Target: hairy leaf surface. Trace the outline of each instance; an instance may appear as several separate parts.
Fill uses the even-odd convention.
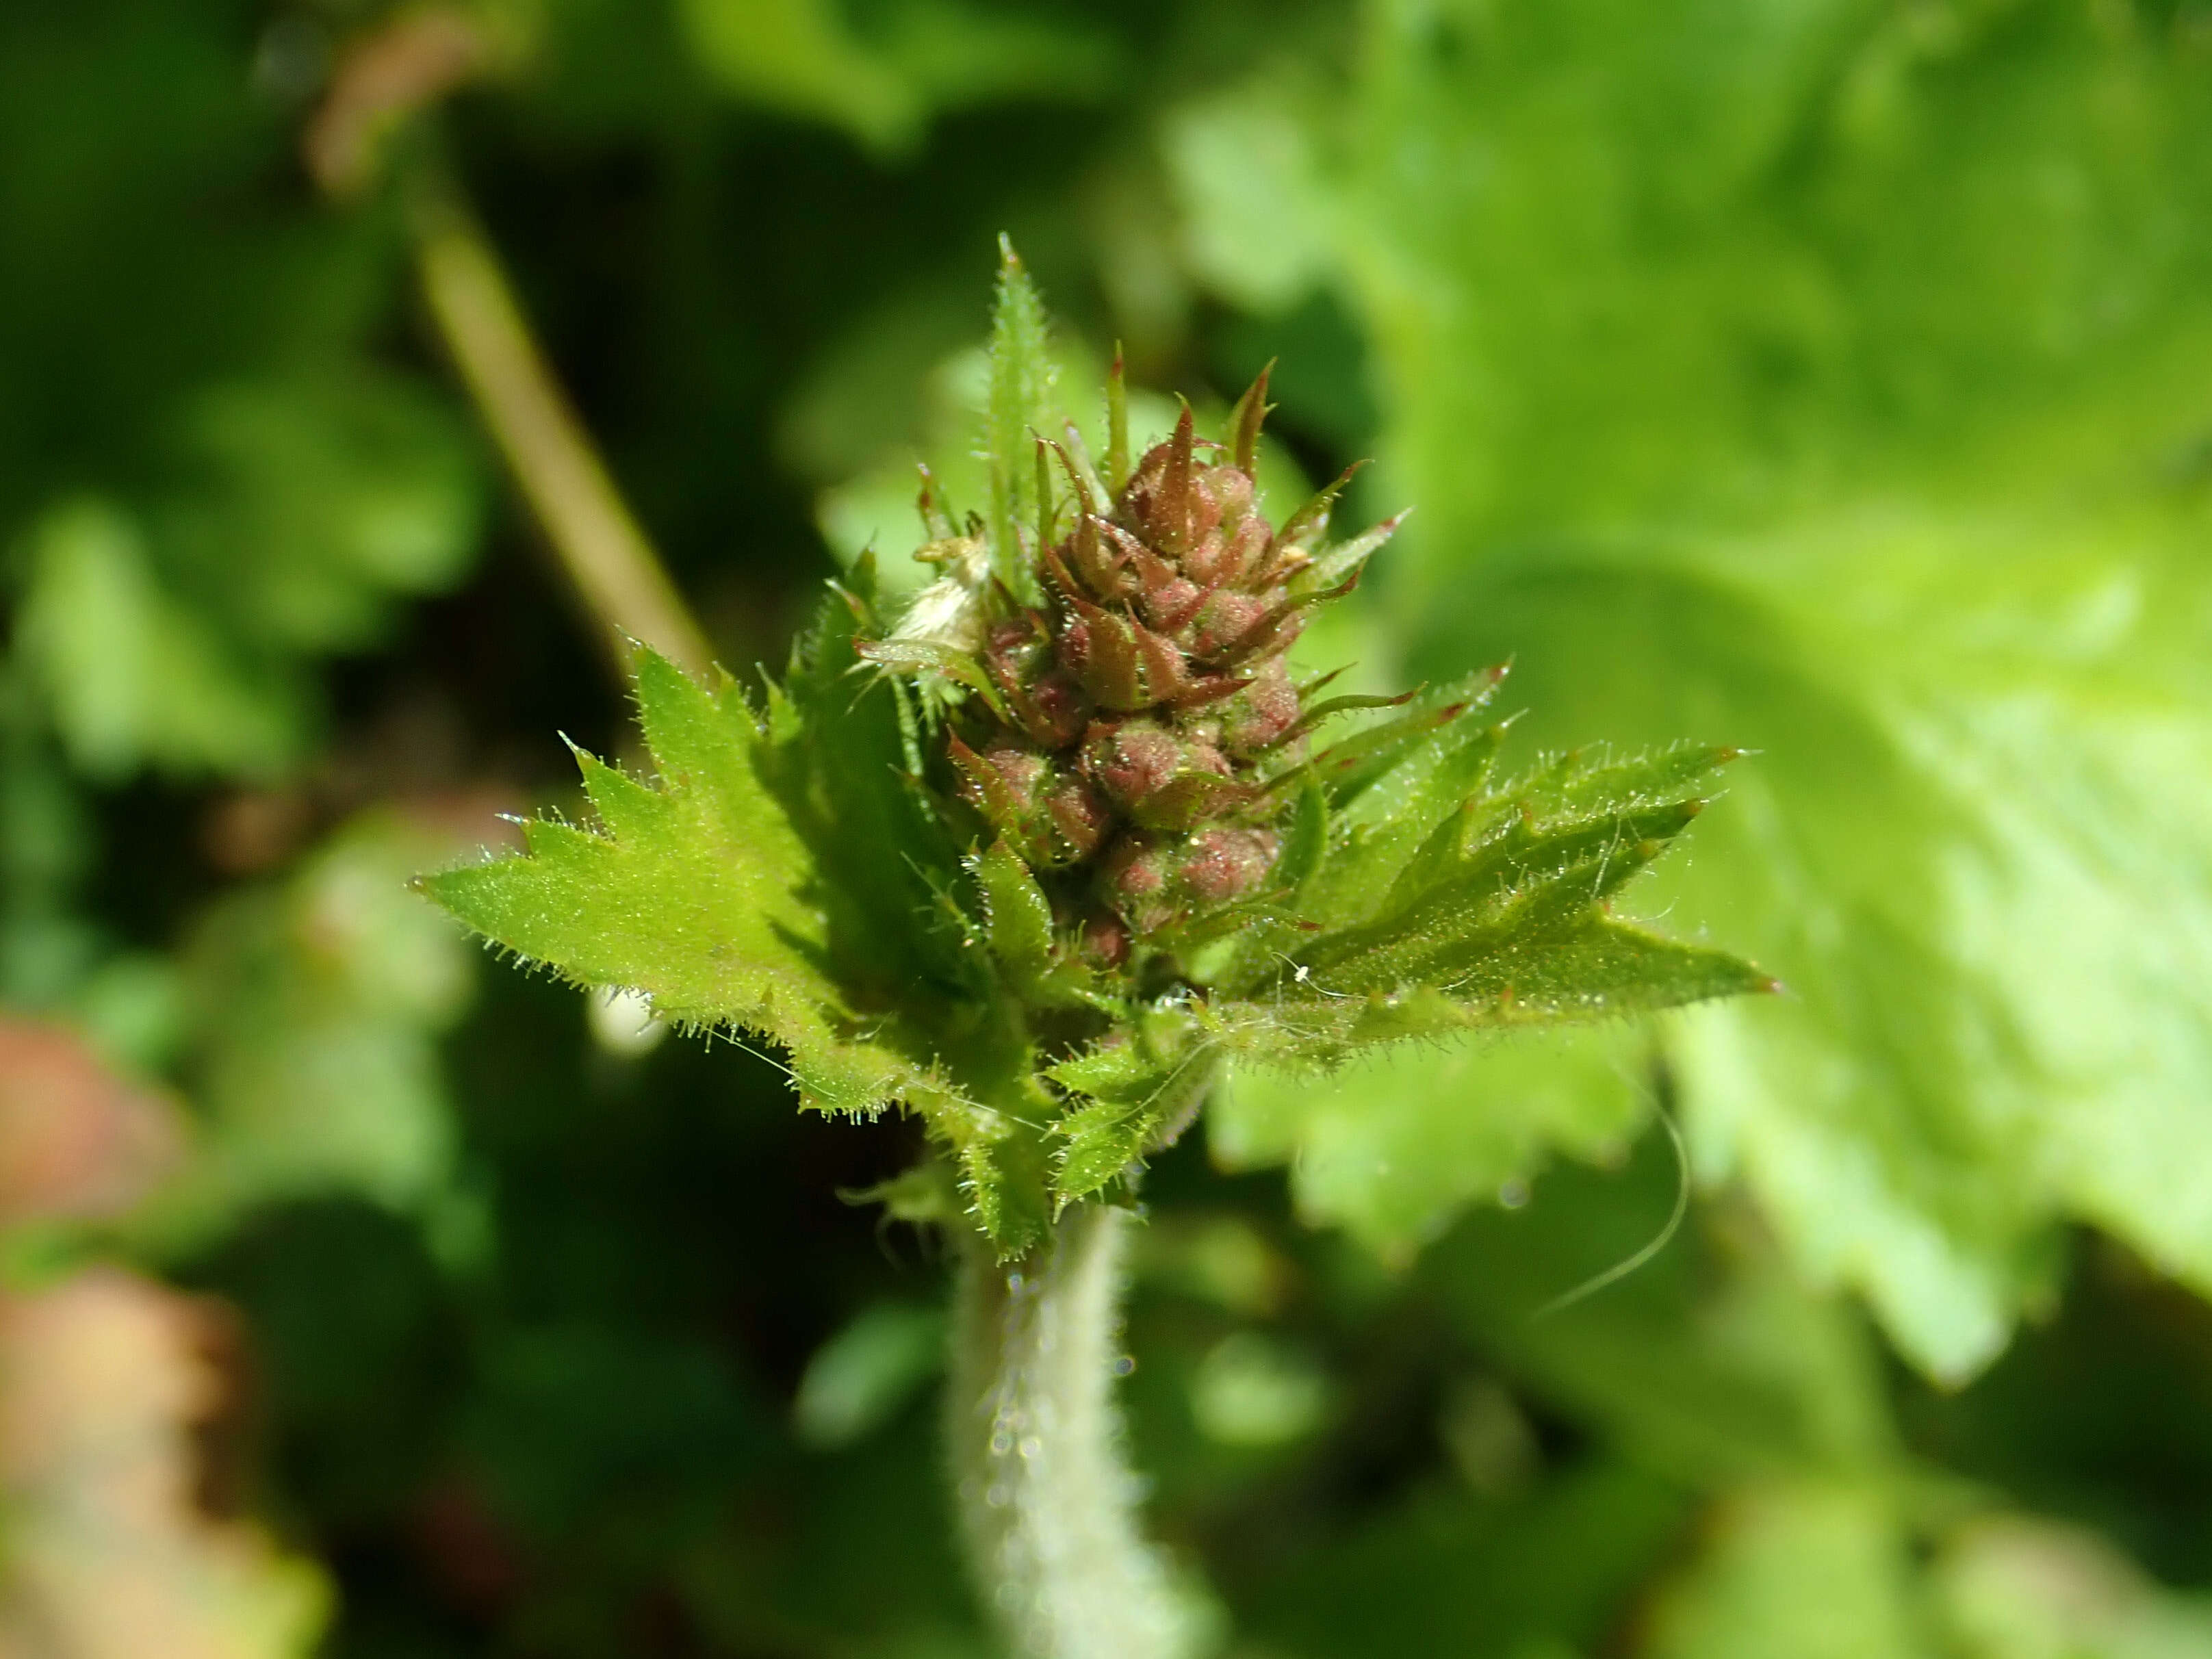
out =
[[[1024,1099],[1020,1055],[988,1028],[986,1008],[943,1020],[928,1036],[913,1013],[961,986],[928,977],[953,951],[932,950],[929,886],[906,786],[890,769],[898,750],[888,689],[850,678],[849,629],[828,622],[762,716],[726,675],[703,687],[654,653],[641,653],[636,690],[641,721],[659,776],[657,787],[579,752],[596,830],[544,818],[526,826],[527,856],[499,859],[426,878],[429,896],[497,944],[581,984],[639,989],[665,1018],[703,1028],[736,1027],[780,1044],[804,1106],[862,1116],[902,1103],[921,1113],[961,1166],[980,1223],[1013,1248],[1039,1224],[1041,1200],[1019,1194],[1038,1180],[1033,1134],[975,1097],[979,1080]],[[869,1005],[872,993],[919,974],[921,998],[895,1007]],[[941,1057],[949,1052],[965,1062],[957,1083]],[[911,862],[880,855],[884,845],[907,847]]]

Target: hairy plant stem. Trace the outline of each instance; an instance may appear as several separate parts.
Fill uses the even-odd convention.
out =
[[[584,606],[599,630],[618,677],[627,684],[632,640],[644,644],[697,674],[711,668],[711,649],[599,456],[532,337],[495,250],[450,185],[422,177],[412,191],[420,277],[429,311],[468,390]]]
[[[1110,1395],[1122,1357],[1121,1320],[1129,1212],[1087,1203],[1067,1211],[1042,1244],[1013,1264],[999,1262],[981,1237],[969,1240],[961,1267],[947,1399],[947,1437],[964,1540],[985,1604],[1017,1659],[1170,1659],[1188,1650],[1189,1618],[1175,1595],[1162,1558],[1142,1537],[1138,1522],[1139,1482],[1125,1462],[1121,1421]]]

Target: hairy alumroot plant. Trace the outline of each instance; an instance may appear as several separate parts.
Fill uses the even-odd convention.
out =
[[[1054,405],[1042,307],[1010,249],[999,282],[985,434],[990,497],[961,518],[923,472],[924,559],[943,574],[892,616],[866,559],[758,700],[724,673],[705,684],[641,649],[635,695],[658,787],[579,754],[597,830],[545,818],[527,826],[527,852],[427,878],[430,895],[501,947],[585,985],[628,988],[679,1025],[751,1033],[778,1046],[805,1108],[862,1117],[898,1108],[927,1125],[933,1156],[882,1194],[901,1214],[941,1222],[967,1243],[947,1423],[966,1534],[987,1602],[1018,1654],[1065,1659],[1175,1654],[1188,1639],[1167,1571],[1141,1541],[1109,1398],[1127,1208],[1142,1163],[1188,1127],[1226,1063],[1326,1070],[1376,1046],[1642,1012],[1771,985],[1725,953],[1665,939],[1609,915],[1609,902],[1696,815],[1728,750],[1684,746],[1626,760],[1560,754],[1500,776],[1496,669],[1392,699],[1321,696],[1324,680],[1294,678],[1286,654],[1311,611],[1350,591],[1397,521],[1332,540],[1330,518],[1344,478],[1277,523],[1254,482],[1267,375],[1243,394],[1218,440],[1200,435],[1187,408],[1169,436],[1132,459],[1117,364],[1099,454]]]

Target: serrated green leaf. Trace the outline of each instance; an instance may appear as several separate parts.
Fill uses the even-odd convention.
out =
[[[641,718],[663,781],[654,791],[592,761],[586,766],[586,784],[607,814],[603,834],[542,820],[526,827],[529,858],[506,858],[425,878],[431,897],[499,944],[582,983],[644,990],[665,1018],[709,1026],[729,1022],[766,1035],[790,1048],[793,1077],[805,1105],[829,1112],[873,1114],[927,1071],[881,1043],[848,1035],[861,1024],[825,970],[829,921],[807,893],[818,875],[813,858],[762,775],[762,732],[740,690],[725,677],[711,691],[649,650],[639,655],[637,696]]]
[[[1710,784],[1718,769],[1742,757],[1740,749],[1677,742],[1646,753],[1616,759],[1571,750],[1553,759],[1517,787],[1528,811],[1548,823],[1635,811],[1697,799],[1700,787]]]
[[[917,918],[940,915],[963,882],[960,853],[939,805],[910,769],[895,687],[857,672],[860,620],[843,605],[830,604],[795,651],[784,683],[793,719],[791,736],[777,739],[771,767],[775,787],[823,876],[814,895],[825,915],[833,971],[871,1006],[942,997],[970,1003],[987,1000],[991,981],[959,925],[921,926]]]
[[[1727,952],[1668,940],[1609,918],[1589,913],[1563,924],[1523,930],[1511,915],[1482,932],[1458,936],[1449,947],[1419,955],[1392,953],[1382,961],[1409,970],[1387,985],[1364,983],[1370,969],[1335,970],[1352,990],[1336,990],[1321,969],[1278,987],[1273,996],[1217,1004],[1212,1012],[1225,1048],[1270,1065],[1334,1067],[1364,1049],[1477,1032],[1623,1018],[1774,988],[1769,976]]]
[[[851,838],[896,835],[919,810],[891,763],[897,744],[885,692],[872,720],[854,712],[849,637],[828,626],[793,669],[787,706],[801,729],[784,744],[772,744],[739,689],[726,677],[706,688],[653,653],[640,654],[637,691],[640,717],[661,778],[656,788],[580,755],[599,832],[543,819],[526,826],[527,857],[501,859],[425,878],[429,896],[500,945],[579,982],[640,989],[665,1018],[704,1026],[736,1025],[781,1044],[803,1105],[826,1112],[870,1115],[896,1103],[912,1107],[955,1152],[980,1224],[1006,1249],[1019,1249],[1042,1224],[1042,1152],[1017,1118],[1048,1102],[1023,1085],[1001,1040],[969,1018],[927,1036],[908,1030],[896,1013],[861,1011],[854,998],[876,981],[921,975],[925,1000],[933,961],[958,961],[957,946],[931,951],[919,924],[930,890],[911,860],[865,872],[854,867],[854,848],[830,845],[826,825]],[[1001,1086],[1001,1110],[949,1081],[945,1054]]]
[[[1349,988],[1418,981],[1433,982],[1514,936],[1540,933],[1604,901],[1652,860],[1694,815],[1687,805],[1675,805],[1547,830],[1517,817],[1483,836],[1473,813],[1439,830],[1443,847],[1409,867],[1387,890],[1371,921],[1327,935],[1299,952],[1316,970],[1328,969]]]
[[[1322,867],[1302,884],[1291,915],[1259,906],[1230,933],[1234,963],[1212,976],[1218,994],[1206,1011],[1230,1050],[1284,1066],[1336,1066],[1363,1049],[1505,1028],[1630,1016],[1775,988],[1767,975],[1721,951],[1669,941],[1606,915],[1602,907],[1656,859],[1704,805],[1682,794],[1735,752],[1670,745],[1636,757],[1557,756],[1492,790],[1483,789],[1504,726],[1481,720],[1471,703],[1486,687],[1479,676],[1378,726],[1354,751],[1356,783],[1329,831]]]

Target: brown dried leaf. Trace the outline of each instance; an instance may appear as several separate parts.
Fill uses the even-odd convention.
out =
[[[59,1026],[0,1017],[0,1228],[34,1220],[90,1219],[112,1216],[131,1206],[175,1164],[182,1151],[181,1120],[170,1100],[119,1079],[73,1033]]]
[[[212,1519],[199,1508],[192,1428],[221,1405],[225,1385],[209,1353],[222,1330],[217,1310],[116,1268],[94,1267],[37,1294],[0,1298],[0,1498],[8,1511],[7,1546],[0,1577],[0,1659],[283,1659],[307,1652],[321,1630],[329,1598],[313,1566],[279,1554],[257,1528]]]

